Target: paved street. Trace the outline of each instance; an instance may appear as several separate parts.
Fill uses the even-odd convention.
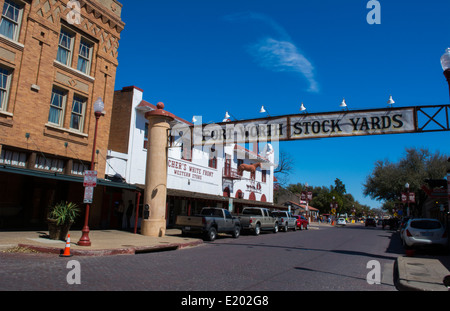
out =
[[[0,290],[85,290],[89,291],[108,290],[219,291],[342,291],[395,291],[393,284],[393,268],[395,259],[403,253],[400,242],[392,232],[356,224],[343,227],[323,227],[306,231],[271,233],[264,233],[257,237],[250,235],[243,235],[237,240],[222,236],[213,243],[206,243],[201,246],[182,250],[129,256],[85,257],[60,258],[50,254],[10,254],[0,253],[2,268],[0,272]],[[372,260],[379,261],[381,269],[381,284],[370,285],[367,281],[367,275],[372,269],[367,269],[367,263]],[[75,271],[73,266],[67,268],[67,263],[71,260],[77,260],[80,264],[80,285],[68,285],[66,278],[70,272]]]

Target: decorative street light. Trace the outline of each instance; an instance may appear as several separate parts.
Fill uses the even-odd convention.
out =
[[[95,128],[93,146],[90,171],[93,171],[95,167],[95,161],[96,145],[98,126],[98,122],[104,111],[104,103],[100,96],[95,102],[93,106],[96,120],[95,124]],[[91,242],[89,238],[89,232],[90,232],[88,224],[89,218],[90,205],[88,202],[86,205],[85,221],[84,226],[82,230],[82,236],[77,244],[77,245],[82,246],[91,246]]]
[[[449,87],[449,93],[450,91],[450,48],[447,48],[445,53],[442,55],[441,60],[441,64],[443,71],[444,69],[444,74],[447,80]]]
[[[311,215],[309,209],[309,203],[312,199],[312,192],[308,191],[309,184],[307,183],[305,183],[305,190],[304,194],[306,202],[306,215],[310,223],[311,221]]]
[[[407,190],[407,215],[409,218],[410,214],[410,186],[408,182],[407,184],[406,182],[405,187]]]

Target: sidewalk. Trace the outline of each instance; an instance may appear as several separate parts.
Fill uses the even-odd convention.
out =
[[[450,291],[443,283],[444,276],[450,275],[448,268],[450,265],[450,260],[449,256],[425,256],[417,255],[417,257],[398,257],[395,265],[396,269],[395,270],[397,274],[395,282],[398,290],[403,291]]]
[[[88,247],[77,246],[77,243],[81,237],[82,231],[74,231],[70,232],[71,240],[70,247],[71,255],[78,256],[97,256],[133,254],[149,252],[172,250],[201,245],[203,242],[201,239],[182,237],[180,230],[174,229],[170,229],[166,231],[166,236],[161,238],[149,237],[124,231],[110,230],[94,230],[90,231],[89,236],[92,246]],[[24,232],[0,232],[0,252],[17,247],[28,249],[43,253],[60,254],[65,248],[67,242],[50,240],[46,237],[49,232],[41,231],[26,231]]]

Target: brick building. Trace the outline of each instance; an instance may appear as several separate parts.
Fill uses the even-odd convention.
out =
[[[44,223],[48,206],[62,200],[68,200],[83,204],[82,173],[90,168],[95,126],[93,104],[100,96],[105,104],[104,116],[99,119],[97,142],[96,168],[99,177],[104,176],[111,118],[120,34],[124,27],[121,17],[122,4],[115,0],[0,0],[2,11],[0,25],[0,227],[38,225]],[[100,221],[103,207],[94,210],[92,217]],[[101,191],[96,191],[94,204],[102,204]]]

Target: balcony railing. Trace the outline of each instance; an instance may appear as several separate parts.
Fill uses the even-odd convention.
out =
[[[243,176],[239,174],[237,169],[231,168],[226,168],[226,166],[223,170],[223,178],[226,179],[241,179],[242,177]]]

